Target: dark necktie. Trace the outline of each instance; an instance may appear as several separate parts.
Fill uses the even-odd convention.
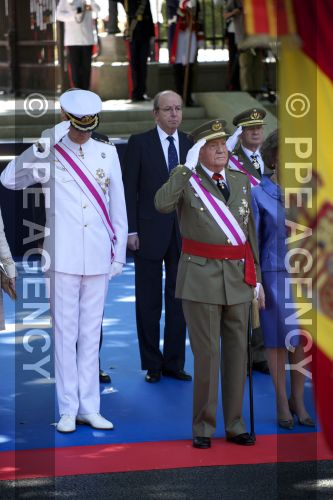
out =
[[[251,160],[252,164],[257,171],[260,177],[262,176],[261,170],[260,168],[260,164],[257,158],[258,158],[258,155],[256,154],[251,154]]]
[[[218,173],[214,173],[212,177],[212,178],[216,183],[218,188],[221,192],[223,195],[226,201],[228,201],[230,193],[229,189],[226,183],[223,179],[223,177],[222,175]]]
[[[172,169],[179,164],[177,151],[175,146],[174,143],[174,137],[172,136],[168,136],[167,139],[169,141],[168,154],[168,169],[170,173]]]

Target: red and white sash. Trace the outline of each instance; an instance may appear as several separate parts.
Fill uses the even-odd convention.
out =
[[[67,171],[73,178],[95,208],[100,216],[108,232],[110,238],[112,251],[112,261],[113,259],[113,250],[116,237],[109,215],[106,199],[102,189],[92,174],[86,166],[67,146],[62,143],[59,143],[54,146],[56,159],[64,166]]]
[[[235,169],[240,171],[244,173],[248,178],[251,184],[251,187],[257,186],[261,181],[247,171],[245,168],[237,158],[236,156],[232,155],[231,155],[229,159],[230,163],[235,167]]]
[[[225,203],[214,196],[203,186],[200,179],[197,174],[193,173],[189,181],[195,191],[208,210],[209,212],[221,229],[230,240],[233,245],[240,245],[245,244],[247,239],[241,227]]]

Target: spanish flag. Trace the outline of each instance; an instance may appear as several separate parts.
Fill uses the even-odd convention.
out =
[[[316,0],[244,0],[245,24],[249,43],[254,46],[258,36],[278,41],[278,88],[280,144],[280,171],[285,192],[286,207],[290,215],[292,232],[289,264],[290,272],[294,274],[297,293],[296,297],[302,329],[309,333],[309,357],[312,361],[312,370],[317,410],[321,427],[329,445],[333,449],[333,164],[332,153],[333,131],[333,1]]]

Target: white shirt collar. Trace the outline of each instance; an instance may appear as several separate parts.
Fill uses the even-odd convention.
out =
[[[206,167],[202,164],[201,165],[202,168],[211,179],[215,172],[213,172]],[[223,176],[223,180],[226,180],[225,168],[224,168],[219,172],[217,172]]]
[[[70,139],[68,134],[62,138],[62,140],[71,150],[75,152],[81,149],[81,150],[85,152],[89,150],[92,142],[92,140],[91,138],[83,144],[81,145],[77,143],[75,143]]]
[[[174,133],[175,134],[167,134],[164,130],[163,131],[159,125],[157,125],[157,129],[161,143],[162,142],[168,139],[166,138],[170,136],[174,137],[175,143],[178,143],[178,133],[177,129]]]
[[[250,150],[247,148],[242,144],[241,146],[244,152],[249,159],[252,160],[251,155],[257,155],[258,159],[262,159],[261,158],[259,147],[254,153],[252,150]]]

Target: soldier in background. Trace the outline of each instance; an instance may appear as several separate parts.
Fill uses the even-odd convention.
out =
[[[65,35],[64,44],[67,49],[71,86],[89,91],[90,84],[91,66],[93,47],[97,42],[97,35],[95,19],[100,8],[98,4],[93,0],[89,1],[77,0],[60,0],[56,10],[56,17],[57,21],[65,22]]]
[[[124,6],[125,11],[127,15],[127,38],[129,43],[130,61],[132,76],[133,88],[131,98],[133,102],[137,102],[150,100],[146,92],[147,68],[147,64],[150,48],[150,41],[154,34],[154,27],[149,0],[122,0],[121,2]]]
[[[235,40],[237,45],[239,56],[240,86],[242,91],[246,91],[254,95],[261,91],[264,81],[264,62],[263,64],[264,50],[262,47],[254,47],[245,49],[241,48],[245,38],[244,17],[243,0],[228,0],[224,17],[226,21],[233,21],[235,30]]]
[[[173,64],[174,79],[176,92],[183,97],[185,106],[193,106],[194,102],[192,98],[193,80],[193,72],[195,63],[197,59],[198,41],[203,39],[203,22],[200,10],[200,3],[196,0],[182,0],[179,4],[179,0],[167,0],[168,36],[169,55],[170,63]]]
[[[234,117],[233,124],[237,127],[242,127],[242,131],[239,137],[240,141],[234,152],[238,159],[242,164],[246,171],[260,181],[263,175],[269,173],[270,169],[266,166],[261,155],[260,150],[264,140],[264,132],[263,127],[265,123],[264,119],[266,115],[266,111],[260,108],[251,108],[240,113]],[[265,374],[269,374],[269,369],[266,358],[263,339],[263,335],[260,327],[253,329],[252,340],[252,348],[253,358],[252,369]]]

